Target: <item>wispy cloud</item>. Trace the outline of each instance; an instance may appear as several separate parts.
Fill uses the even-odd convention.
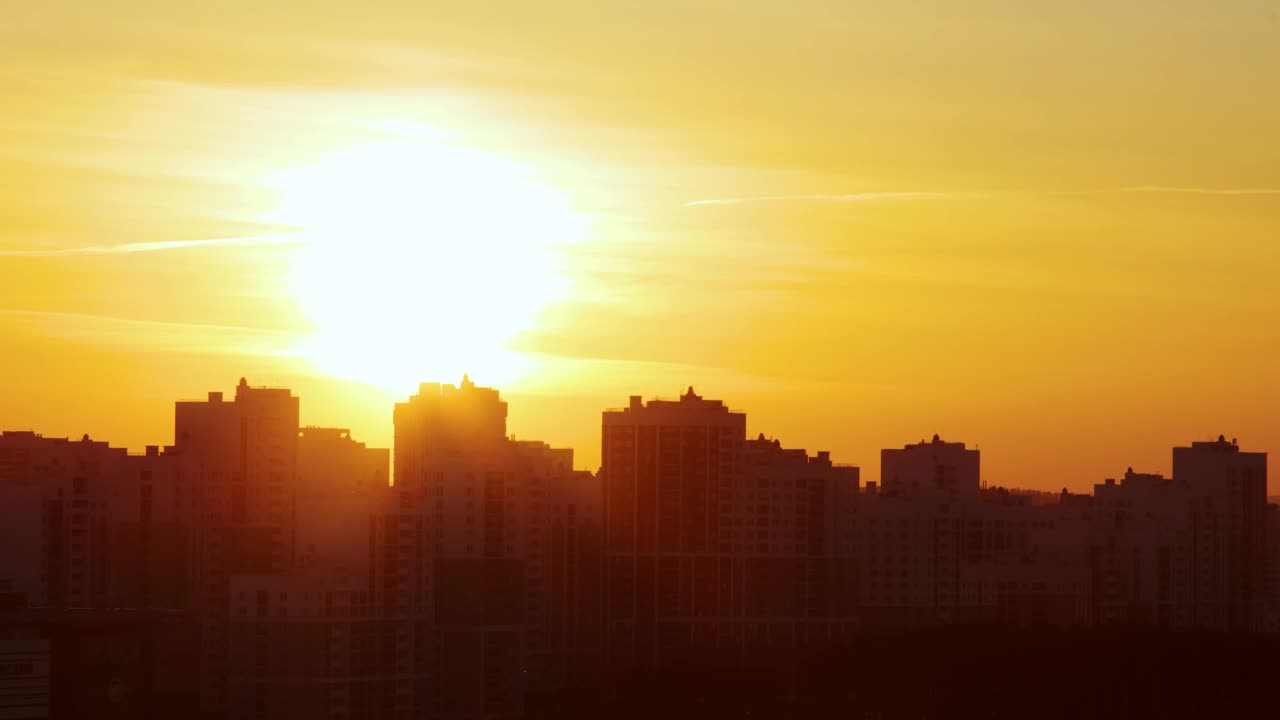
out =
[[[1194,187],[1160,186],[1134,186],[1132,187],[1115,188],[1102,192],[1125,193],[1159,193],[1209,195],[1234,196],[1270,195],[1280,195],[1280,188],[1216,188]]]
[[[853,203],[892,199],[921,198],[930,198],[947,197],[949,193],[929,191],[898,191],[896,192],[875,192],[836,194],[768,195],[725,198],[702,199],[685,202],[685,207],[708,206],[721,206],[772,203],[801,203],[805,202],[822,203]]]
[[[7,320],[25,323],[42,335],[100,346],[126,349],[132,352],[151,351],[283,356],[293,354],[301,333],[271,328],[147,320],[96,314],[0,308],[0,325]]]
[[[1172,194],[1218,196],[1265,196],[1280,195],[1280,188],[1253,187],[1235,188],[1222,188],[1147,185],[1077,190],[993,190],[978,192],[905,191],[828,194],[765,195],[692,200],[684,203],[684,207],[711,206],[729,206],[774,203],[853,203],[895,199],[934,198],[981,195],[994,196],[1021,195],[1087,195],[1110,194]]]
[[[306,241],[302,234],[289,234],[227,238],[215,238],[184,240],[143,242],[108,245],[99,245],[57,248],[19,249],[0,249],[0,257],[51,257],[85,255],[109,255],[178,250],[205,246],[222,245],[279,244],[298,244]]]

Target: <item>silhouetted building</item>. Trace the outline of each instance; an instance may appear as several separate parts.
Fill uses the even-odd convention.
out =
[[[51,693],[51,664],[49,639],[34,622],[14,619],[17,611],[23,608],[6,607],[0,610],[0,717],[9,720],[44,720],[50,717]],[[23,597],[21,603],[24,609],[27,598]]]
[[[174,455],[184,482],[191,488],[193,553],[192,558],[193,607],[199,612],[202,668],[201,711],[207,718],[227,715],[227,682],[229,581],[233,575],[281,573],[293,566],[295,551],[295,516],[299,401],[286,389],[250,387],[242,377],[233,402],[226,402],[220,392],[210,392],[206,401],[181,401],[176,404]]]
[[[195,594],[193,554],[197,547],[193,529],[201,512],[196,495],[199,486],[191,473],[184,474],[180,458],[170,452],[162,453],[158,447],[150,446],[142,456],[130,456],[125,466],[125,474],[110,490],[110,531],[111,557],[108,594],[110,607],[171,609],[191,607]]]
[[[852,520],[859,479],[857,468],[833,466],[825,453],[810,458],[803,450],[783,450],[779,443],[761,438],[749,444],[745,439],[745,414],[730,411],[722,402],[703,399],[691,389],[677,401],[654,400],[647,403],[633,396],[629,407],[603,413],[602,477],[605,491],[606,589],[606,654],[618,666],[659,666],[697,653],[738,655],[750,648],[795,648],[824,643],[852,628]]]
[[[1197,626],[1220,629],[1251,630],[1261,629],[1264,612],[1262,604],[1266,581],[1266,526],[1267,458],[1265,453],[1241,452],[1237,444],[1220,436],[1216,442],[1193,442],[1191,447],[1178,447],[1173,449],[1173,480],[1185,487],[1190,494],[1190,526],[1193,555],[1192,584]]]
[[[833,464],[826,450],[812,456],[802,449],[784,449],[779,441],[762,436],[745,442],[733,479],[720,496],[721,536],[719,551],[731,556],[727,614],[718,613],[722,647],[733,647],[738,639],[733,628],[724,633],[726,621],[743,626],[741,648],[751,641],[788,647],[822,647],[846,636],[857,626],[856,528],[855,524],[860,478],[859,467]],[[759,632],[752,625],[764,626]]]
[[[386,494],[390,480],[390,453],[388,449],[370,448],[352,439],[347,429],[305,427],[298,435],[298,475],[296,495],[296,528],[299,559],[306,564],[331,566],[366,575],[370,569],[371,518]]]
[[[187,612],[42,608],[0,611],[0,718],[86,718],[158,720],[192,716],[197,712],[198,647],[195,617]]]
[[[593,644],[598,571],[590,566],[598,561],[598,495],[590,474],[573,472],[572,451],[506,438],[506,405],[495,390],[477,387],[465,377],[460,387],[423,383],[418,394],[396,406],[394,506],[380,519],[375,537],[374,598],[383,613],[400,618],[402,631],[396,651],[403,667],[412,668],[403,684],[418,714],[462,718],[514,717],[523,714],[526,692],[548,692],[566,679],[569,660]]]
[[[1264,602],[1264,612],[1262,630],[1271,633],[1280,633],[1280,506],[1274,503],[1267,503],[1264,521],[1266,535]]]
[[[859,499],[856,522],[849,523],[857,538],[859,608],[862,619],[869,627],[889,627],[912,626],[955,619],[962,603],[978,603],[976,596],[963,600],[965,578],[962,574],[962,536],[968,518],[976,515],[970,507],[968,513],[953,500],[940,500],[930,495],[913,496],[867,491]]]
[[[1109,479],[1094,487],[1091,535],[1078,541],[1089,543],[1093,614],[1098,624],[1134,624],[1186,628],[1195,625],[1193,584],[1194,547],[1188,523],[1189,499],[1183,488],[1160,475],[1136,473],[1130,468],[1119,482]]]
[[[24,593],[33,605],[62,608],[91,608],[105,605],[108,591],[108,547],[107,502],[110,489],[124,477],[127,451],[85,437],[78,441],[61,438],[47,438],[31,432],[5,432],[0,435],[0,541],[6,547],[28,549],[24,552],[7,552],[0,561],[0,580],[7,580],[13,590]]]
[[[947,443],[936,436],[930,441],[882,452],[882,483],[863,492],[857,524],[862,619],[867,627],[914,627],[949,623],[998,622],[1019,625],[1071,626],[1090,623],[1088,587],[1089,567],[1082,544],[1085,521],[1075,522],[1079,509],[1064,503],[1053,504],[1002,488],[984,488],[981,481],[979,453],[960,443]]]
[[[974,496],[980,491],[980,454],[978,450],[967,449],[963,443],[944,442],[935,434],[932,441],[906,446],[901,449],[885,449],[881,451],[881,487],[884,492],[893,494],[945,493]]]
[[[324,569],[279,574],[234,576],[230,583],[228,676],[228,716],[239,718],[395,718],[394,685],[397,674],[394,654],[385,651],[396,630],[394,621],[375,613],[366,577]]]
[[[684,628],[674,624],[694,613],[683,608],[709,609],[714,616],[729,588],[727,558],[720,554],[720,493],[732,486],[745,437],[745,414],[730,411],[722,402],[702,399],[691,389],[677,401],[654,400],[644,404],[639,396],[632,396],[628,407],[603,413],[601,474],[603,483],[606,575],[606,652],[613,663],[658,664],[662,655],[663,631],[674,637]]]

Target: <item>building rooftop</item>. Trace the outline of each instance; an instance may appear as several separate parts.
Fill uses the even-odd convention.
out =
[[[903,446],[903,450],[909,450],[917,448],[931,447],[940,448],[954,448],[965,449],[965,442],[951,442],[943,441],[938,434],[934,434],[931,440],[927,441],[923,439],[918,444],[908,444]]]
[[[1194,449],[1213,450],[1225,452],[1239,452],[1238,441],[1234,438],[1228,442],[1224,435],[1219,435],[1216,441],[1194,441],[1190,446]]]

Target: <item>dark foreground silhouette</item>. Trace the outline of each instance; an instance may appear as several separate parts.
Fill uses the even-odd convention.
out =
[[[774,653],[743,658],[702,657],[659,671],[638,670],[582,672],[564,692],[531,701],[530,716],[544,718],[836,718],[912,719],[949,718],[1073,719],[1078,718],[1260,718],[1280,716],[1280,694],[1274,681],[1280,666],[1280,637],[1188,631],[1008,629],[994,626],[864,634],[850,647],[803,658]]]

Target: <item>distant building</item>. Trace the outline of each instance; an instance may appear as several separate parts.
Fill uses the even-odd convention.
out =
[[[615,666],[657,666],[701,653],[740,654],[750,647],[796,648],[824,643],[850,626],[853,589],[848,585],[852,546],[851,519],[859,481],[857,468],[833,466],[825,452],[811,458],[802,450],[785,450],[774,440],[745,440],[745,414],[730,411],[722,402],[703,399],[690,388],[678,401],[643,401],[637,395],[625,409],[605,411],[602,421],[606,559],[606,655]]]
[[[554,449],[541,442],[516,441],[506,436],[506,404],[493,389],[477,387],[465,377],[459,386],[423,383],[415,396],[396,406],[394,497],[375,531],[374,601],[389,615],[403,617],[405,641],[398,651],[412,678],[405,681],[415,706],[431,716],[467,718],[513,717],[523,713],[526,693],[549,692],[567,679],[570,659],[590,654],[598,637],[599,493],[590,474],[573,471],[573,451]]]
[[[191,524],[194,549],[191,560],[192,602],[199,615],[202,666],[201,711],[205,717],[223,717],[227,711],[229,582],[233,575],[287,572],[295,560],[295,515],[299,418],[299,399],[286,389],[252,387],[241,377],[234,400],[228,403],[220,392],[209,392],[207,400],[176,402],[174,456],[183,483],[191,487]]]
[[[311,566],[323,565],[366,574],[370,571],[371,517],[389,492],[390,450],[383,448],[368,448],[365,444],[354,440],[347,429],[305,427],[300,430],[297,441],[298,449],[296,497],[296,541],[299,562]]]
[[[199,536],[194,532],[204,511],[201,492],[204,488],[196,473],[186,472],[179,456],[151,445],[143,456],[129,456],[124,477],[110,489],[110,536],[112,559],[109,576],[109,606],[129,608],[190,608],[197,596],[197,585],[194,581]]]
[[[773,637],[757,640],[789,647],[820,647],[851,632],[857,626],[856,525],[860,470],[854,466],[833,464],[826,450],[810,456],[805,450],[784,448],[780,441],[761,436],[746,442],[731,485],[720,495],[721,552],[730,555],[731,576],[728,617],[740,623],[766,622]],[[723,613],[718,613],[717,622],[724,622]]]
[[[722,402],[703,399],[691,389],[677,401],[654,400],[646,403],[634,395],[625,409],[604,411],[602,433],[602,468],[606,572],[606,653],[615,663],[656,664],[662,656],[663,630],[675,636],[681,629],[669,622],[695,614],[686,607],[717,614],[723,597],[729,596],[729,579],[721,567],[720,494],[733,485],[745,440],[745,414],[730,411]]]
[[[1195,626],[1193,577],[1195,557],[1193,538],[1188,522],[1190,505],[1185,489],[1161,475],[1136,473],[1130,468],[1119,482],[1109,479],[1093,488],[1093,522],[1085,535],[1077,538],[1077,543],[1088,547],[1092,571],[1092,602],[1095,621],[1100,624],[1133,624],[1183,628]]]
[[[252,388],[242,377],[233,402],[225,401],[221,392],[210,392],[206,401],[180,401],[176,403],[175,441],[171,452],[181,458],[182,470],[199,489],[197,523],[206,529],[227,535],[217,544],[217,561],[231,572],[261,572],[289,566],[295,553],[293,532],[299,424],[299,400],[286,388]]]
[[[1271,633],[1280,633],[1280,506],[1272,502],[1266,506],[1265,522],[1266,532],[1266,547],[1264,603],[1264,612],[1262,626],[1263,631]]]
[[[25,596],[22,608],[0,608],[0,718],[7,720],[44,720],[50,717],[51,703],[51,656],[49,639],[36,622],[28,622],[16,611],[25,610]]]
[[[1193,442],[1190,447],[1178,447],[1173,449],[1173,479],[1190,493],[1191,512],[1190,527],[1195,558],[1192,574],[1192,588],[1197,626],[1233,630],[1259,630],[1263,622],[1263,601],[1266,583],[1266,525],[1267,453],[1242,452],[1236,443],[1221,436],[1215,442]]]
[[[1002,488],[984,488],[981,481],[979,452],[959,443],[943,442],[936,434],[932,441],[882,451],[882,485],[863,493],[856,524],[861,616],[867,627],[908,627],[949,623],[998,622],[1008,624],[1070,626],[1090,623],[1089,564],[1081,546],[1085,525],[1077,508]]]
[[[932,441],[906,446],[901,449],[885,449],[881,451],[881,486],[883,493],[894,494],[945,493],[976,496],[980,489],[980,452],[975,449],[967,449],[963,443],[944,442],[935,434]]]
[[[239,575],[231,577],[228,610],[228,716],[238,718],[360,718],[368,720],[398,717],[394,685],[398,673],[392,648],[396,623],[375,612],[366,577],[327,569],[305,570],[266,575]]]
[[[5,432],[0,435],[0,539],[6,547],[28,549],[24,552],[9,552],[0,559],[0,580],[7,580],[11,589],[24,593],[33,605],[60,608],[89,608],[105,606],[108,593],[108,499],[110,491],[126,474],[127,451],[84,437],[80,440],[49,438],[30,432]]]
[[[19,610],[0,610],[0,717],[16,720],[43,718],[102,718],[106,720],[193,717],[198,707],[197,623],[191,613],[174,611],[32,608]]]

